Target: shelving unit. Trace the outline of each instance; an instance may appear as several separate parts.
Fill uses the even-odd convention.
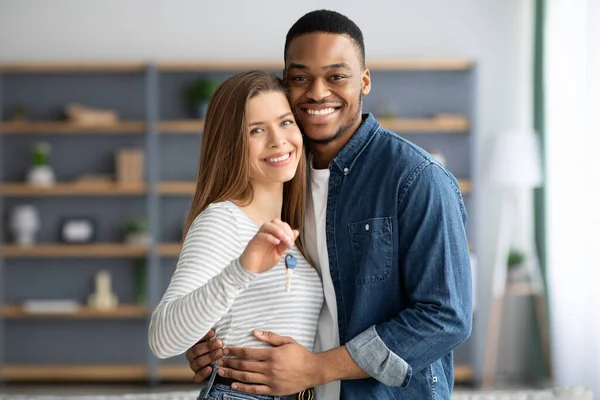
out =
[[[181,249],[180,241],[185,215],[195,188],[196,169],[204,121],[192,118],[185,106],[182,88],[201,75],[221,80],[237,72],[252,69],[264,69],[280,75],[283,66],[280,61],[215,60],[211,61],[182,60],[151,63],[132,61],[12,63],[0,65],[0,214],[6,219],[15,205],[26,203],[39,207],[42,221],[39,243],[28,247],[16,246],[7,232],[8,223],[0,223],[0,381],[186,381],[193,378],[184,356],[161,362],[152,355],[146,343],[148,318],[167,286]],[[427,150],[439,149],[447,156],[448,167],[458,178],[471,221],[475,218],[472,205],[476,191],[473,185],[476,75],[473,61],[465,59],[400,59],[369,61],[374,90],[364,100],[364,109],[378,115],[378,110],[393,105],[398,114],[392,118],[377,118],[381,124]],[[146,161],[145,183],[79,182],[75,175],[96,174],[112,175],[112,155],[116,149],[127,147],[144,148]],[[51,161],[59,183],[50,188],[33,187],[24,183],[29,147],[36,141],[48,141],[54,146]],[[71,101],[118,111],[121,121],[101,126],[74,124],[63,121],[57,111]],[[109,269],[121,304],[114,310],[102,312],[86,307],[85,298],[93,284],[93,276],[100,269]],[[91,216],[97,222],[98,238],[91,244],[71,245],[59,243],[58,226],[61,218]],[[148,215],[151,228],[151,246],[125,244],[118,233],[118,222],[129,215]],[[32,313],[21,308],[24,300],[44,297],[56,299],[63,296],[80,299],[83,305],[74,312]],[[455,374],[457,383],[472,379],[468,343],[457,351]],[[29,122],[9,121],[14,106],[23,103],[30,107]],[[148,294],[141,303],[137,298],[139,260],[143,260],[143,286]],[[39,344],[48,341],[54,345],[40,356]],[[477,250],[477,235],[469,231],[471,245]],[[97,342],[100,351],[89,351],[89,341]],[[42,277],[32,281],[29,274]]]

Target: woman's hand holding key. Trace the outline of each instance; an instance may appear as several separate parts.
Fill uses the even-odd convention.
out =
[[[296,230],[293,230],[288,224],[278,219],[276,219],[262,225],[258,232],[250,241],[242,254],[241,259],[242,266],[248,271],[256,274],[268,271],[278,263],[285,251],[294,246],[294,242],[300,233]]]

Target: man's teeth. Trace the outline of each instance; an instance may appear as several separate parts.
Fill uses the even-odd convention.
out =
[[[290,153],[288,153],[286,154],[276,158],[270,158],[266,159],[267,162],[271,162],[271,163],[283,161],[289,158],[290,157]]]
[[[306,109],[307,113],[311,115],[317,116],[318,115],[327,115],[332,113],[336,110],[333,108],[327,108],[319,110],[310,109]]]

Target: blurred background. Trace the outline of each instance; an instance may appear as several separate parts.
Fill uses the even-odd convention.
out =
[[[600,134],[597,115],[600,111],[600,0],[372,0],[367,3],[306,0],[298,5],[271,0],[240,1],[146,0],[0,0],[0,327],[0,393],[102,393],[108,391],[172,390],[191,381],[191,373],[183,357],[158,362],[146,344],[149,314],[164,292],[177,261],[184,219],[193,193],[202,128],[203,106],[217,83],[237,72],[257,67],[281,74],[285,33],[302,14],[322,7],[338,11],[356,21],[363,33],[374,87],[363,106],[385,126],[430,152],[459,179],[469,215],[468,232],[471,248],[475,295],[473,333],[455,354],[457,389],[472,391],[512,388],[539,389],[583,385],[600,397],[600,299],[598,292],[600,233]]]

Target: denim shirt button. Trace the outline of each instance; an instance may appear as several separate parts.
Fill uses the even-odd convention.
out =
[[[350,169],[346,167],[343,171],[345,175],[348,174],[349,170]]]
[[[365,227],[365,231],[369,231],[370,227],[369,224],[366,224]]]

